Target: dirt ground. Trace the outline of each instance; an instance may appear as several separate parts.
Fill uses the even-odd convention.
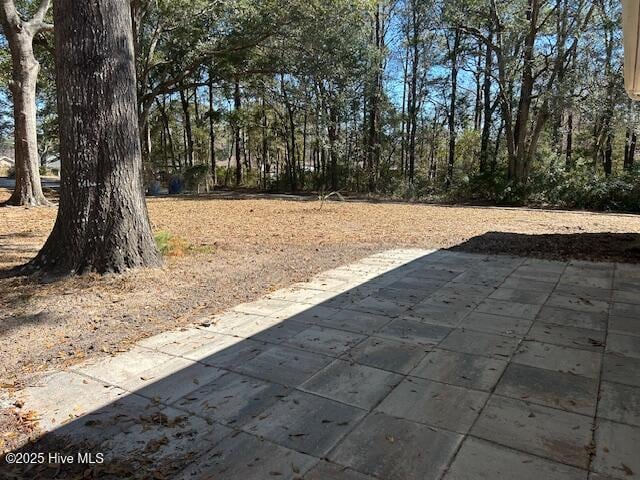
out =
[[[163,269],[134,272],[122,277],[72,278],[46,284],[26,278],[0,278],[0,378],[5,383],[90,355],[114,352],[141,338],[163,330],[192,323],[203,317],[376,251],[404,246],[461,248],[465,250],[562,258],[569,257],[640,261],[640,217],[629,215],[474,207],[452,207],[402,204],[336,203],[302,202],[264,199],[232,200],[181,197],[148,200],[154,232],[164,231],[184,239],[189,247],[182,256],[168,258]],[[56,209],[1,208],[0,213],[0,273],[29,260],[43,243],[54,222]],[[0,190],[0,201],[9,193]]]
[[[197,322],[202,318],[325,270],[385,249],[401,247],[451,247],[474,251],[528,255],[556,258],[568,257],[640,262],[640,217],[630,215],[475,207],[455,207],[388,203],[293,201],[266,199],[223,199],[179,197],[149,199],[148,204],[154,232],[164,231],[183,239],[189,247],[181,256],[167,258],[163,269],[133,272],[124,276],[72,278],[46,283],[7,275],[10,268],[28,261],[43,244],[55,220],[56,209],[0,208],[0,388],[12,389],[34,380],[40,373],[91,357],[126,350],[133,342],[157,332]],[[0,202],[8,197],[9,191],[0,189]],[[3,424],[0,412],[0,435]]]

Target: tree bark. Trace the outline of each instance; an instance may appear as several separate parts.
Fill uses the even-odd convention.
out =
[[[571,171],[573,164],[573,112],[569,110],[567,121],[567,137],[566,141],[565,164],[565,171]]]
[[[262,153],[263,175],[263,190],[266,190],[267,186],[267,179],[270,175],[269,147],[268,138],[268,122],[266,110],[266,102],[263,94],[262,101],[262,113],[261,111],[262,119]]]
[[[627,165],[627,169],[629,170],[633,169],[634,165],[635,155],[637,140],[637,135],[635,131],[636,130],[634,130],[631,137],[631,141],[628,159]]]
[[[612,173],[612,159],[613,155],[612,138],[612,134],[610,131],[607,135],[606,139],[604,155],[604,160],[603,158],[604,163],[603,167],[604,167],[605,176],[609,177]]]
[[[238,116],[240,115],[241,105],[241,100],[240,83],[238,78],[236,77],[234,87],[234,106],[236,117],[235,124],[235,148],[234,150],[236,167],[235,178],[235,182],[236,186],[239,186],[242,180],[242,166],[240,154],[240,122]]]
[[[74,0],[57,0],[55,4],[57,96],[60,129],[61,185],[59,211],[53,231],[42,249],[29,266],[33,269],[64,274],[80,274],[88,272],[117,273],[136,267],[156,267],[161,263],[153,238],[143,193],[141,150],[137,113],[135,69],[131,17],[128,0],[94,0],[90,2],[78,2]]]
[[[180,91],[180,96],[183,113],[184,128],[185,148],[185,163],[187,167],[193,166],[193,153],[194,149],[192,129],[191,118],[188,98],[187,96],[188,92],[185,92],[185,88]]]
[[[405,160],[407,145],[407,140],[405,132],[407,105],[407,94],[408,74],[409,52],[409,46],[408,43],[405,52],[405,57],[403,63],[403,89],[402,100],[401,123],[401,144],[400,167],[401,174],[406,178],[406,158]]]
[[[627,127],[625,140],[624,155],[623,170],[628,171],[632,169],[634,164],[634,158],[635,154],[637,137],[635,129]]]
[[[208,114],[209,120],[209,129],[210,151],[210,160],[214,187],[214,189],[217,183],[216,157],[215,144],[216,136],[215,135],[214,100],[212,72],[209,72],[208,87],[208,92],[209,110]]]
[[[164,95],[161,103],[156,97],[156,104],[160,113],[160,117],[165,133],[165,137],[168,144],[169,152],[171,160],[171,164],[174,171],[173,173],[176,173],[176,171],[181,170],[181,162],[177,161],[174,144],[172,131],[170,125],[168,116],[166,110],[166,99]]]
[[[373,192],[376,188],[376,170],[379,164],[381,149],[380,141],[381,115],[382,77],[384,68],[382,62],[382,52],[384,48],[384,38],[382,12],[382,8],[379,1],[375,4],[375,12],[372,29],[372,41],[375,48],[377,58],[374,60],[372,79],[370,87],[369,98],[368,126],[367,153],[366,157],[367,161],[368,191]]]
[[[492,111],[490,99],[491,95],[491,82],[493,53],[491,47],[487,44],[485,54],[483,89],[483,108],[484,112],[483,119],[483,123],[481,135],[480,164],[479,166],[480,172],[484,172],[487,167],[489,155],[489,145],[492,120]],[[490,23],[489,32],[489,41],[493,42],[493,37],[492,27]]]
[[[43,194],[39,170],[39,159],[37,143],[36,107],[36,86],[40,65],[33,53],[33,38],[39,32],[52,29],[52,25],[45,24],[44,17],[49,8],[49,0],[43,0],[38,10],[30,21],[23,21],[17,11],[13,0],[1,0],[0,5],[0,20],[9,45],[12,62],[12,77],[10,88],[14,111],[15,189],[6,204],[17,206],[46,206],[51,205]]]
[[[528,32],[524,44],[522,76],[516,121],[513,132],[515,151],[509,162],[508,179],[520,187],[526,182],[526,176],[528,157],[527,140],[529,132],[529,124],[531,105],[533,98],[533,90],[535,81],[533,70],[534,53],[538,31],[538,18],[541,6],[540,0],[529,0],[526,17],[529,23]]]
[[[458,68],[458,53],[460,45],[461,35],[460,29],[456,27],[454,35],[454,41],[453,48],[451,52],[451,92],[449,118],[448,121],[449,125],[449,147],[447,167],[447,173],[445,181],[445,188],[449,189],[453,178],[453,174],[455,158],[456,136],[455,124],[456,120],[455,116],[457,96]]]
[[[412,54],[411,75],[408,103],[408,112],[407,129],[409,136],[408,161],[408,177],[409,183],[413,184],[415,179],[416,151],[417,118],[418,110],[417,106],[418,72],[418,68],[420,60],[419,38],[420,34],[420,22],[418,15],[416,1],[411,2],[412,8],[412,26],[411,49]]]
[[[483,43],[478,41],[476,63],[476,70],[474,73],[474,77],[476,85],[474,115],[474,131],[479,131],[481,127],[483,111],[483,84],[481,80],[483,73],[483,63],[482,59],[483,55]]]

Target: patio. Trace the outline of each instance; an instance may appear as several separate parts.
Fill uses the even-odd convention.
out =
[[[41,383],[20,392],[23,411],[34,411],[47,435],[30,449],[67,454],[83,451],[104,453],[106,462],[100,465],[15,466],[16,478],[88,472],[90,478],[150,478],[195,479],[232,479],[381,480],[444,479],[596,480],[640,478],[640,296],[640,270],[636,265],[553,261],[452,251],[391,250],[325,273],[253,303],[243,304],[215,318],[204,318],[192,328],[147,338],[128,352],[52,374]]]

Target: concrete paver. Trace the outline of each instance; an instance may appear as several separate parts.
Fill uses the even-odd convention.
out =
[[[589,463],[588,447],[591,441],[592,418],[518,400],[493,395],[472,430],[471,434],[486,440],[562,463],[575,466],[587,470]]]
[[[363,410],[311,394],[296,391],[282,399],[243,427],[244,431],[272,441],[280,445],[321,458],[325,456],[353,427],[366,414]]]
[[[596,408],[598,384],[596,380],[587,377],[540,368],[512,363],[507,368],[496,389],[497,394],[582,414],[593,416]]]
[[[477,390],[490,391],[495,385],[505,369],[507,362],[503,360],[494,359],[481,356],[439,349],[435,349],[425,357],[415,369],[409,373],[413,376],[438,381],[450,384],[463,386]]]
[[[593,352],[579,349],[532,341],[526,341],[520,347],[516,353],[513,361],[520,364],[562,372],[594,378],[598,378],[600,370],[601,358],[601,354],[597,352]]]
[[[486,393],[472,390],[462,387],[416,378],[407,378],[392,391],[377,408],[376,410],[392,416],[447,429],[459,433],[467,433],[473,424],[488,397]]]
[[[409,343],[374,337],[371,337],[353,348],[343,357],[346,360],[402,374],[408,374],[431,350],[430,348]]]
[[[211,317],[198,319],[193,327],[163,333],[139,342],[131,351],[87,362],[50,375],[16,394],[55,443],[69,449],[81,444],[103,450],[108,460],[131,467],[127,478],[152,478],[248,480],[270,478],[318,480],[534,480],[626,480],[640,477],[638,450],[640,431],[640,270],[634,265],[585,262],[567,262],[445,251],[398,249],[376,254]]]
[[[443,480],[542,480],[586,480],[587,472],[583,470],[507,448],[495,444],[470,437],[466,439],[448,472]]]
[[[607,420],[600,420],[595,431],[596,451],[592,469],[596,472],[608,475],[614,478],[625,479],[640,479],[640,457],[638,453],[638,445],[640,445],[640,427],[631,426],[612,422]]]
[[[357,426],[329,456],[331,460],[339,464],[351,467],[358,471],[386,480],[421,480],[427,478],[437,479],[445,469],[453,456],[462,436],[454,433],[401,419],[397,419],[381,413],[373,413]]]
[[[389,394],[389,392],[403,379],[400,375],[368,366],[348,362],[341,360],[336,360],[303,384],[299,389],[364,409],[370,410]]]

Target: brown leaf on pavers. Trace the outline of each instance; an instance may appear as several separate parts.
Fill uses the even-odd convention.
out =
[[[596,453],[596,447],[594,442],[593,441],[589,444],[584,446],[585,449],[587,453],[590,457],[594,456]]]
[[[42,418],[41,415],[34,411],[29,411],[19,414],[21,420],[26,423],[37,423]]]
[[[622,462],[620,467],[613,467],[613,469],[623,471],[626,476],[630,476],[634,475],[634,471],[625,464],[623,463]]]
[[[169,443],[169,439],[165,436],[164,436],[159,439],[153,439],[146,444],[145,448],[145,452],[148,453],[154,453],[158,451],[163,446],[168,444]]]
[[[390,442],[390,443],[394,443],[395,442],[395,438],[393,436],[389,435],[387,437],[386,435],[386,440]]]

